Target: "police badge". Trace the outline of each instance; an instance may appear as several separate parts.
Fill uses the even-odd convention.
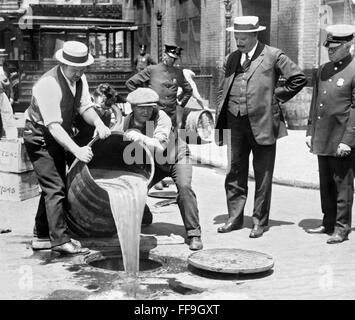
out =
[[[344,79],[343,78],[339,78],[337,82],[336,83],[338,87],[339,87],[343,86],[344,82]]]

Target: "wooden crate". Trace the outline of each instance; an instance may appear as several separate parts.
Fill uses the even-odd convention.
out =
[[[15,201],[20,201],[28,199],[37,196],[39,193],[39,187],[37,177],[34,171],[27,171],[29,172],[20,173],[0,172],[0,200]]]
[[[0,139],[0,171],[9,172],[19,173],[34,170],[29,158],[22,139],[10,140],[4,139]]]

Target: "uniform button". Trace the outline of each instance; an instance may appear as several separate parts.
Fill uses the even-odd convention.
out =
[[[323,107],[323,105],[324,104],[320,103],[320,107]]]
[[[317,119],[321,119],[320,115],[319,117],[318,115]]]
[[[332,79],[329,79],[329,82],[332,82]]]
[[[339,64],[340,66],[342,63],[342,61],[340,61]]]
[[[334,70],[338,70],[338,68],[336,67],[334,67]]]
[[[328,92],[325,90],[322,92],[325,94]]]

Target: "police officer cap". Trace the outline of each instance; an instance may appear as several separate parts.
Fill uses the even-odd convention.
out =
[[[181,51],[184,49],[175,45],[169,45],[165,44],[165,51],[169,56],[174,58],[176,59],[181,55]]]
[[[159,97],[157,93],[153,90],[149,88],[137,88],[137,89],[128,94],[126,100],[131,104],[137,106],[154,106],[158,103],[159,99]]]
[[[337,24],[335,25],[331,25],[326,28],[327,35],[327,39],[325,41],[323,45],[326,47],[335,47],[352,40],[354,36],[355,28],[353,25],[341,24]]]

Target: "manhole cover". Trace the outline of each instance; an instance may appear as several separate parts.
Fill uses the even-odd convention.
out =
[[[148,196],[155,198],[159,198],[174,199],[177,197],[177,192],[175,191],[158,191],[154,192],[150,192],[149,191]]]
[[[275,265],[272,257],[266,254],[255,251],[229,248],[218,248],[216,249],[212,249],[202,250],[191,254],[188,258],[188,263],[197,268],[210,271],[225,273],[243,273],[243,274],[264,272],[270,269]]]

